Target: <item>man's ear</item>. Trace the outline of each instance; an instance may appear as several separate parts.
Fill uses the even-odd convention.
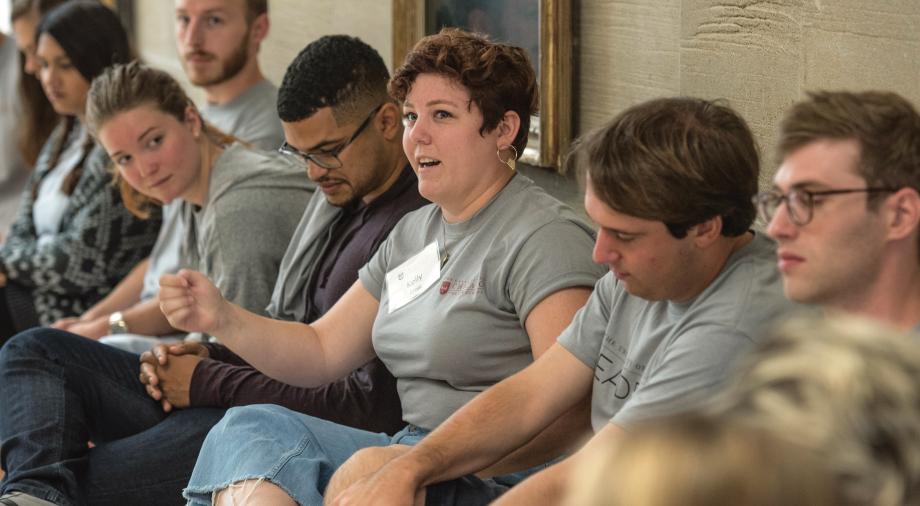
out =
[[[388,100],[383,104],[374,121],[374,125],[386,141],[400,140],[402,136],[402,114],[401,110],[397,104]]]
[[[270,21],[267,13],[263,13],[251,21],[250,32],[251,41],[257,45],[261,43],[268,35],[270,27]]]
[[[883,205],[885,214],[885,224],[888,229],[887,237],[891,240],[899,240],[911,236],[920,225],[920,195],[914,188],[902,188],[888,197]]]
[[[704,248],[714,243],[721,235],[723,224],[722,218],[719,214],[715,216],[689,228],[687,233],[699,247]]]

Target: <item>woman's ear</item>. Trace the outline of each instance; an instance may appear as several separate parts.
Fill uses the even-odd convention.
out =
[[[512,145],[521,127],[521,120],[518,114],[514,111],[509,110],[504,113],[496,128],[498,135],[498,146],[499,148]]]
[[[185,122],[189,127],[193,135],[196,139],[199,138],[203,128],[202,120],[197,108],[193,105],[189,104],[185,110]]]

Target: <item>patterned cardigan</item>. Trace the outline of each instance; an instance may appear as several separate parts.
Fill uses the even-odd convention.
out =
[[[64,133],[65,126],[63,121],[53,132],[41,151],[34,170],[23,192],[21,205],[8,237],[0,248],[0,268],[10,280],[30,291],[40,323],[45,326],[62,317],[79,315],[106,295],[139,261],[147,256],[156,239],[160,224],[159,213],[144,221],[134,217],[125,207],[108,171],[108,157],[100,145],[94,145],[83,163],[83,172],[70,197],[57,234],[53,239],[39,244],[32,213],[34,201],[33,189],[53,167],[49,166],[54,148]],[[85,140],[85,130],[76,120],[66,140],[67,145]]]

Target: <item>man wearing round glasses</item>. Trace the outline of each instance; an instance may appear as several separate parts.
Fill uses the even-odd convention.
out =
[[[772,189],[754,197],[762,218],[768,223],[767,233],[778,242],[778,267],[783,277],[785,294],[792,300],[865,315],[906,328],[914,328],[920,320],[920,231],[920,117],[911,104],[896,94],[877,92],[820,92],[793,106],[782,122],[778,150],[781,161]]]

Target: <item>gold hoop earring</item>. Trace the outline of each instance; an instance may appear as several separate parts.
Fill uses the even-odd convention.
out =
[[[501,163],[509,167],[512,172],[516,170],[516,160],[518,157],[518,152],[514,145],[509,145],[505,148],[500,147],[497,151],[497,156]],[[509,148],[513,151],[513,156],[509,157],[508,160],[502,160],[502,151]]]

